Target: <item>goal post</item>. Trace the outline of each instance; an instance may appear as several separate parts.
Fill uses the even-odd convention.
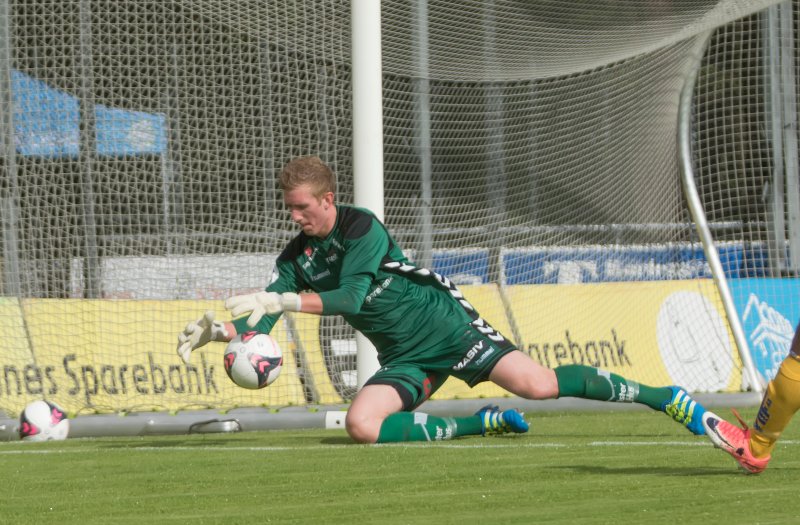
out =
[[[353,145],[353,168],[354,204],[371,210],[379,220],[384,221],[384,183],[382,74],[381,45],[381,3],[373,0],[353,0],[351,4],[352,22]],[[356,331],[357,357],[357,387],[362,387],[379,368],[376,349],[362,333]]]
[[[678,121],[678,142],[683,186],[689,210],[704,248],[704,252],[724,307],[726,318],[736,344],[739,356],[742,360],[750,388],[759,393],[763,392],[764,385],[755,368],[747,341],[731,293],[727,277],[706,218],[694,178],[693,158],[691,152],[692,141],[691,137],[692,123],[691,114],[696,80],[702,57],[712,36],[710,32],[699,37],[695,64],[691,69],[681,93]]]

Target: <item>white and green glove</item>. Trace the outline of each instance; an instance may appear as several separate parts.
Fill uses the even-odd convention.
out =
[[[237,317],[246,313],[251,312],[247,320],[247,325],[251,328],[255,326],[264,315],[274,315],[284,311],[296,312],[301,310],[301,299],[299,295],[295,293],[289,292],[281,294],[273,292],[262,291],[257,293],[234,296],[226,300],[225,304],[225,308],[230,311],[233,317]]]
[[[187,365],[189,363],[192,351],[207,344],[209,341],[220,341],[224,342],[229,340],[229,335],[225,328],[224,322],[214,321],[215,313],[212,311],[207,311],[202,318],[187,324],[182,333],[178,334],[178,340],[177,353]]]

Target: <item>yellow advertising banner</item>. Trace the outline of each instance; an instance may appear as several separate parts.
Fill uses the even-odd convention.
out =
[[[741,362],[727,324],[719,295],[711,280],[681,280],[590,284],[509,286],[504,290],[518,332],[513,332],[498,288],[493,285],[460,286],[459,288],[484,319],[536,361],[549,368],[574,363],[597,367],[623,375],[629,379],[656,386],[678,384],[694,392],[741,391]],[[438,399],[501,397],[509,394],[492,383],[482,383],[471,389],[462,382],[451,378],[432,398]]]
[[[330,348],[334,343],[332,334],[325,334],[321,328],[321,316],[308,314],[292,314],[289,323],[296,350],[303,359],[303,367],[308,373],[307,387],[314,391],[315,397],[320,404],[339,404],[344,402],[339,390],[334,386],[333,377],[339,376],[342,383],[341,374],[347,368],[343,359],[338,359],[330,352],[326,360],[322,347],[325,343]],[[340,384],[339,389],[345,389],[344,385]],[[355,353],[351,361],[355,362]],[[353,344],[353,352],[356,352]]]
[[[3,374],[0,378],[0,403],[11,413],[19,411],[31,400],[46,398],[56,402],[67,412],[177,410],[192,408],[228,408],[236,406],[281,406],[305,404],[303,388],[299,380],[293,352],[284,351],[284,372],[270,387],[259,390],[248,390],[237,386],[228,378],[223,366],[224,343],[212,343],[194,353],[190,365],[184,364],[176,352],[177,335],[190,320],[199,318],[207,310],[224,311],[220,301],[136,301],[28,299],[21,302],[25,321],[23,329],[22,315],[2,315],[6,335],[0,352]],[[282,348],[290,347],[287,332],[280,323],[272,333]],[[18,346],[27,342],[35,357]],[[13,310],[13,303],[4,302],[0,308]]]
[[[285,354],[282,375],[268,388],[248,391],[231,383],[223,368],[224,343],[212,343],[194,353],[191,364],[185,365],[175,353],[177,335],[189,321],[200,317],[207,309],[225,313],[221,300],[193,301],[44,299],[4,298],[0,300],[0,326],[5,336],[0,346],[0,408],[11,414],[20,412],[27,403],[44,397],[56,402],[70,413],[228,408],[239,406],[283,406],[307,404],[308,394],[319,404],[339,404],[355,391],[353,330],[312,314],[285,315],[272,332]],[[709,280],[676,281],[557,285],[522,285],[506,287],[504,298],[496,285],[460,286],[460,290],[486,321],[539,363],[549,368],[575,363],[598,367],[650,385],[680,385],[694,392],[740,391],[741,366],[714,284]],[[504,390],[488,382],[472,388],[452,377],[434,394],[434,400],[508,396]]]
[[[521,338],[520,349],[545,366],[550,368],[573,363],[599,367],[622,375],[632,380],[652,385],[680,385],[695,392],[741,391],[741,363],[716,288],[711,280],[682,280],[677,281],[626,282],[593,284],[508,286],[507,293]]]

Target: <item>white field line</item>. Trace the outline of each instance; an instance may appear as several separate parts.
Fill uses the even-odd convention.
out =
[[[198,451],[227,453],[232,451],[245,452],[288,452],[314,450],[334,450],[358,447],[370,448],[393,447],[407,447],[411,448],[430,447],[456,449],[501,449],[552,448],[615,447],[625,447],[632,446],[641,447],[656,446],[683,447],[712,446],[711,442],[665,441],[595,441],[583,444],[573,444],[553,442],[512,444],[480,444],[438,443],[431,445],[424,443],[409,444],[405,443],[370,445],[345,444],[339,445],[293,446],[256,446],[242,447],[221,445],[217,446],[147,446],[93,447],[3,450],[0,443],[0,455],[41,454],[68,454],[73,453],[84,454],[88,452],[121,452],[125,453],[144,452],[173,452],[177,451],[194,452]],[[800,442],[791,440],[781,440],[779,445],[792,445]]]

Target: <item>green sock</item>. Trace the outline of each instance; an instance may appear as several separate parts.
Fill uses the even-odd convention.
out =
[[[566,365],[555,368],[559,391],[559,397],[576,397],[595,400],[621,402],[634,402],[646,405],[656,410],[660,410],[664,403],[670,400],[673,392],[667,387],[652,387],[629,380],[619,375],[597,368],[581,365]]]
[[[432,416],[419,412],[401,412],[392,414],[385,419],[381,426],[377,443],[446,440],[465,435],[479,435],[481,431],[481,422],[478,416],[473,416],[453,418],[444,418]]]

